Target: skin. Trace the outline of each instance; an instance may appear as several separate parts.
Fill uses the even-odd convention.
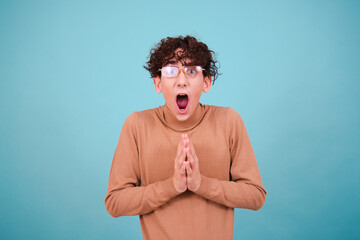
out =
[[[199,104],[199,102],[202,92],[208,92],[210,89],[212,80],[210,75],[205,77],[201,76],[197,78],[193,79],[188,79],[182,70],[179,75],[173,78],[161,77],[158,76],[154,78],[154,84],[156,92],[163,94],[165,100],[165,104],[176,117],[180,121],[185,121],[192,115]],[[176,100],[176,96],[180,93],[187,93],[189,102],[188,104],[187,111],[183,113],[179,112],[177,107]],[[171,64],[173,66],[183,67],[181,63]]]
[[[199,104],[199,102],[202,92],[207,92],[210,90],[212,81],[211,76],[200,76],[199,78],[191,79],[187,79],[187,78],[182,70],[177,77],[173,78],[160,77],[158,76],[154,78],[154,84],[156,92],[161,93],[162,91],[165,101],[165,103],[172,113],[180,121],[185,121],[194,114],[196,108]],[[201,181],[201,177],[198,160],[194,147],[187,134],[182,134],[181,139],[178,145],[177,152],[175,159],[173,181],[176,189],[180,194],[188,189],[193,192],[199,189]],[[186,112],[179,112],[176,103],[176,96],[180,93],[187,93],[189,101]],[[183,67],[181,63],[177,62],[172,66]]]
[[[196,155],[195,150],[187,134],[182,134],[182,138],[178,146],[177,150],[177,154],[175,160],[173,181],[176,189],[180,194],[188,189],[193,192],[198,190],[200,186],[201,182],[201,176],[199,168],[199,164],[198,159]]]

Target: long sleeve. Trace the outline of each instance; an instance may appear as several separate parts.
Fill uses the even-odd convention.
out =
[[[133,113],[125,120],[114,155],[111,167],[107,193],[105,199],[105,205],[107,210],[111,216],[115,217],[133,215],[140,215],[148,213],[154,210],[165,203],[178,194],[174,186],[172,178],[150,184],[146,186],[140,186],[141,180],[139,162],[139,156],[137,144],[136,113]]]
[[[203,175],[201,177],[201,183],[199,189],[195,192],[205,198],[228,207],[237,208],[243,208],[255,210],[259,210],[264,205],[266,197],[266,192],[263,187],[261,177],[252,147],[243,121],[238,113],[229,107],[228,115],[230,131],[229,134],[229,142],[231,159],[230,176],[230,181],[219,180],[215,178],[211,178]]]

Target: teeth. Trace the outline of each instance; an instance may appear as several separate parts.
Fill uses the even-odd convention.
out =
[[[179,94],[179,96],[186,96],[186,94]]]

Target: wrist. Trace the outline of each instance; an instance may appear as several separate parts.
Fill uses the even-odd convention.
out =
[[[183,186],[180,186],[176,183],[178,183],[177,178],[176,180],[175,175],[172,179],[174,189],[178,192],[176,193],[180,193],[179,194],[185,191],[186,190],[186,186],[185,185],[185,190]]]

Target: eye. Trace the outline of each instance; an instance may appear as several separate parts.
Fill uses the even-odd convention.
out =
[[[169,73],[172,75],[176,75],[178,72],[178,68],[174,67],[169,67]]]
[[[178,71],[177,67],[168,66],[163,68],[164,70],[164,75],[167,76],[176,76],[178,72]]]
[[[187,70],[187,74],[192,75],[196,75],[198,72],[196,68],[194,67],[189,67]]]

